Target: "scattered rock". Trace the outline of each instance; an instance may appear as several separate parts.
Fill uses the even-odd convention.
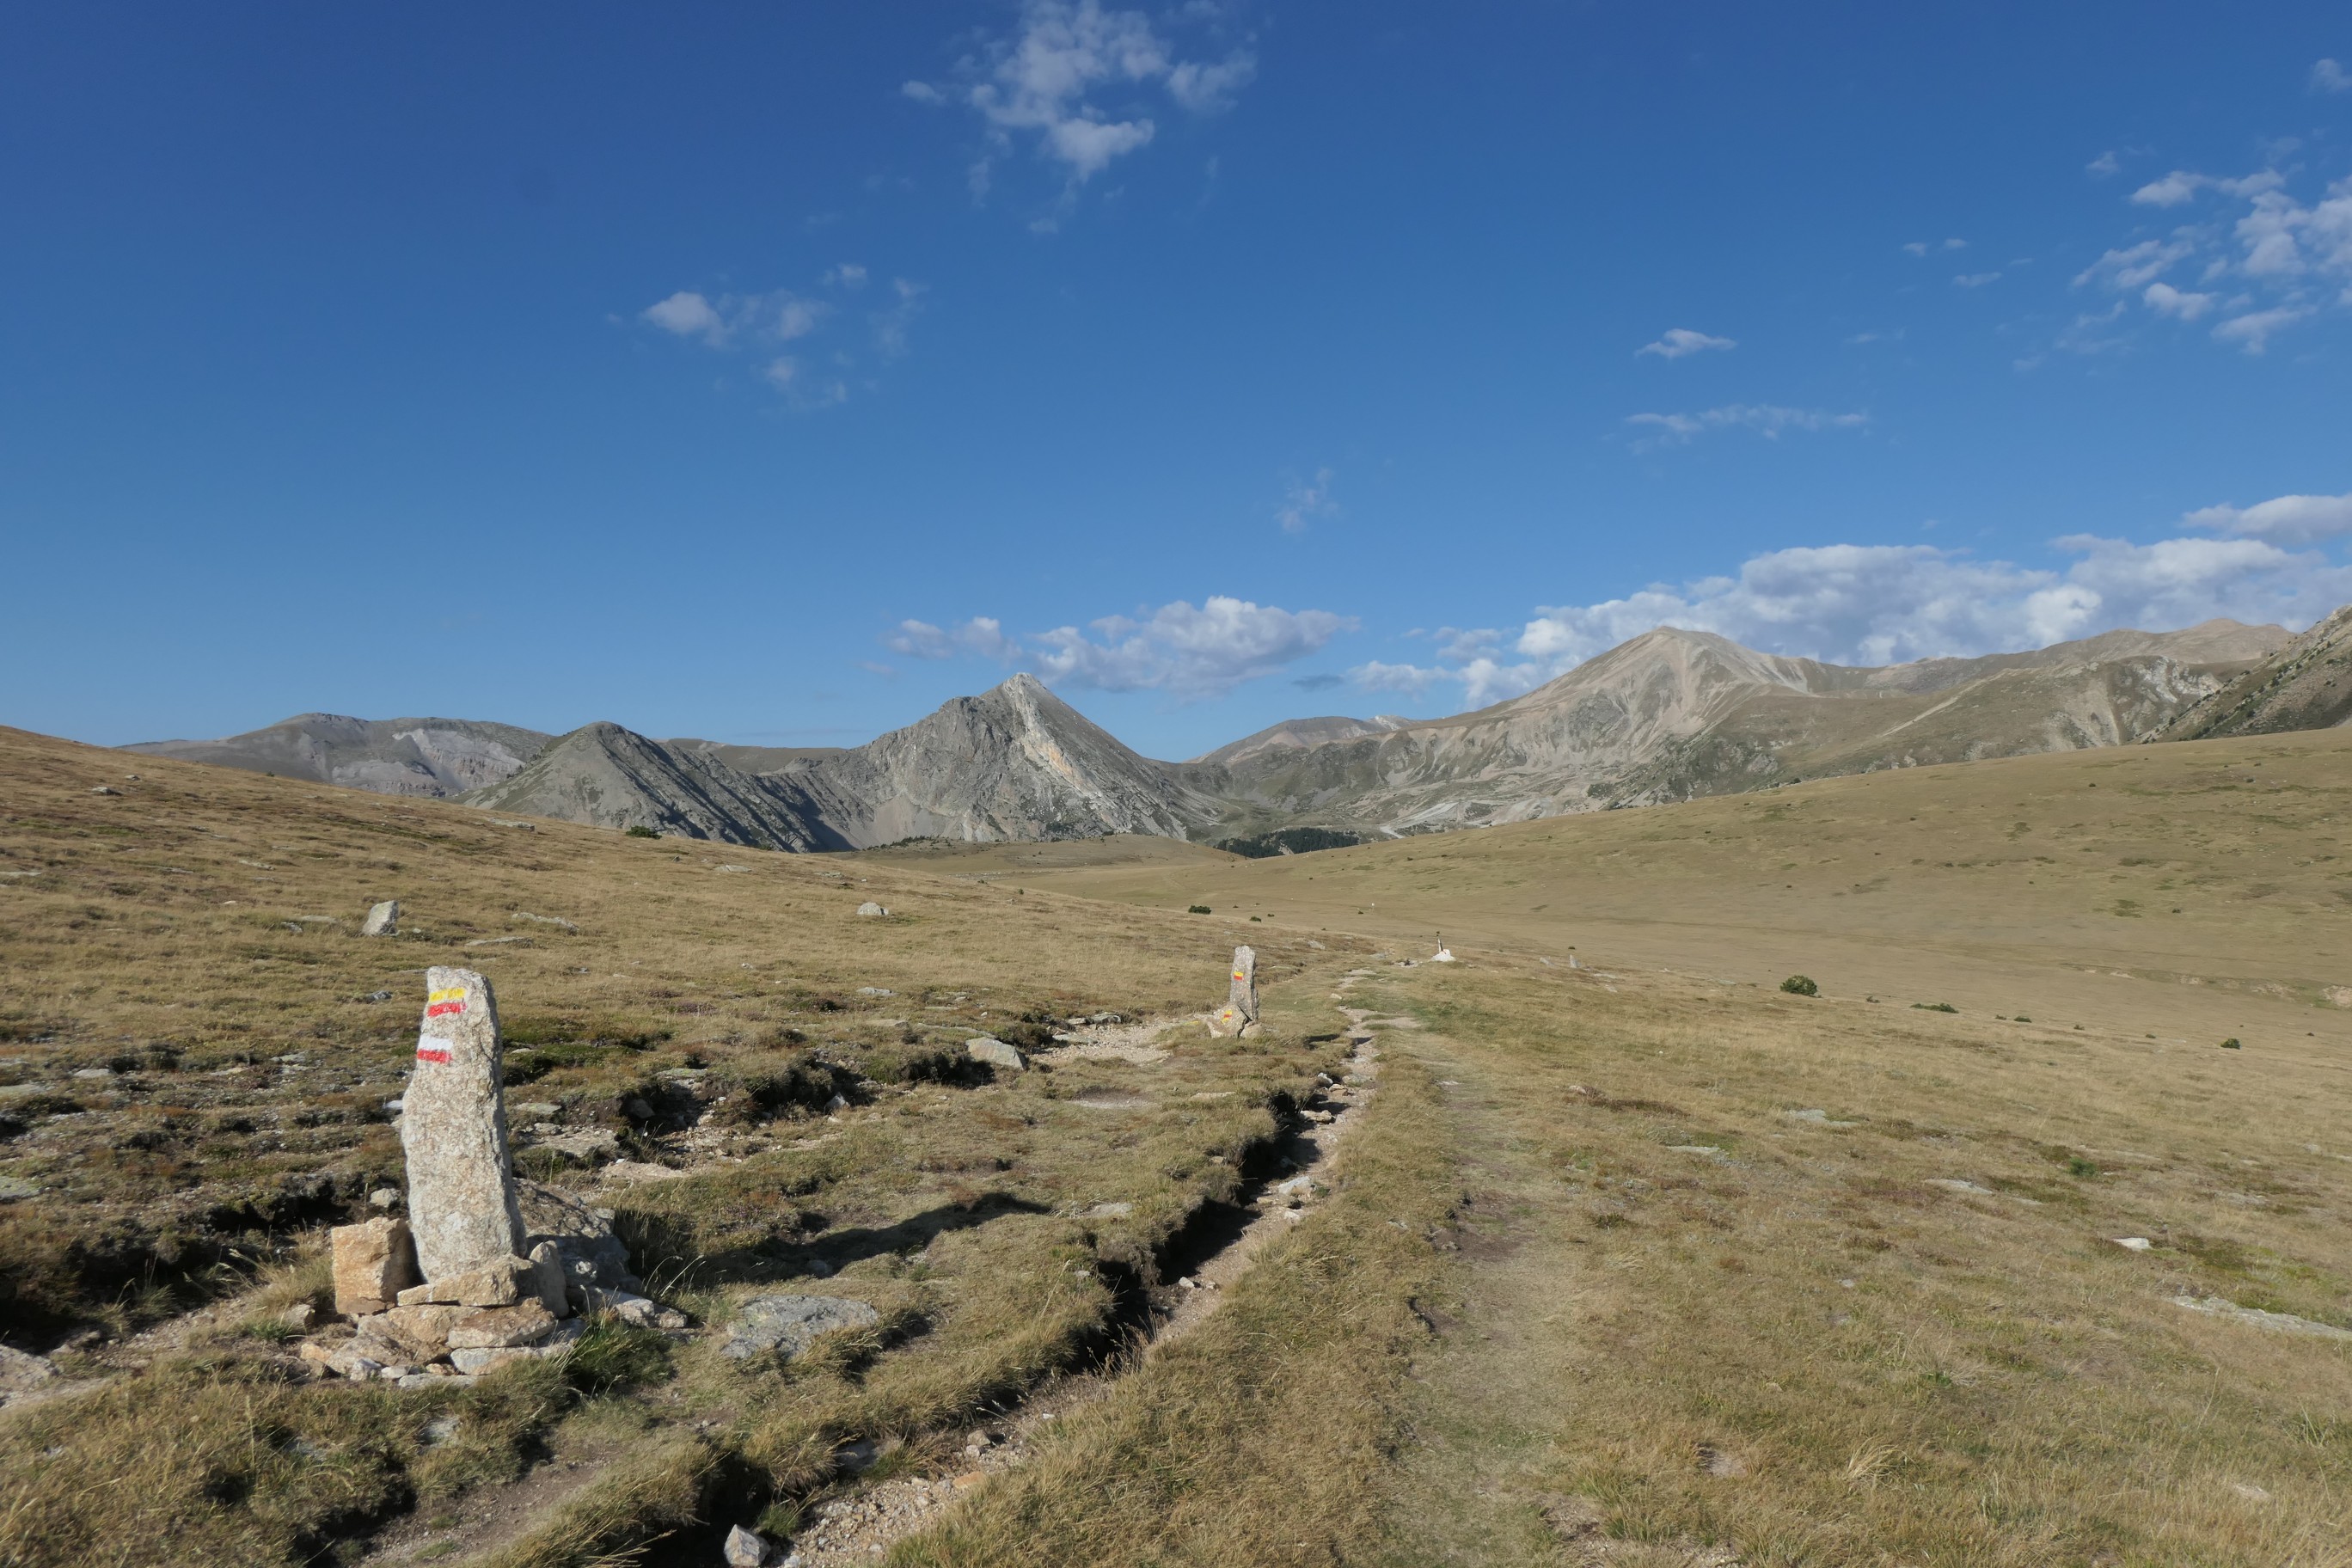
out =
[[[1115,1219],[1130,1217],[1134,1211],[1134,1205],[1129,1202],[1108,1202],[1096,1205],[1085,1212],[1085,1217],[1097,1219]]]
[[[318,1318],[318,1312],[314,1304],[306,1300],[291,1304],[280,1313],[278,1321],[282,1325],[298,1332],[307,1332],[314,1327]]]
[[[770,1559],[770,1546],[764,1538],[739,1525],[730,1528],[722,1549],[722,1560],[729,1568],[763,1568]]]
[[[334,1227],[331,1233],[335,1310],[342,1316],[355,1319],[385,1311],[419,1279],[411,1230],[404,1219],[385,1216],[352,1226]]]
[[[112,1068],[102,1067],[94,1067],[73,1071],[70,1076],[76,1079],[89,1081],[103,1081],[111,1079],[116,1076]]]
[[[1990,1189],[1963,1179],[1929,1179],[1927,1184],[1955,1193],[1979,1195],[1992,1195]]]
[[[1783,1116],[1790,1120],[1823,1127],[1843,1129],[1861,1125],[1858,1121],[1831,1119],[1823,1109],[1809,1109],[1783,1111]]]
[[[2151,1249],[2153,1243],[2149,1238],[2136,1237],[2114,1238],[2115,1245],[2134,1252],[2145,1252]]]
[[[556,1327],[556,1316],[535,1298],[510,1306],[476,1311],[450,1324],[445,1337],[452,1352],[471,1349],[503,1349],[535,1344],[547,1338]]]
[[[394,993],[388,990],[379,990],[362,995],[356,1000],[365,1004],[374,1004],[394,1000]]]
[[[516,910],[511,919],[551,926],[575,933],[581,929],[571,921],[557,917],[551,917]]]
[[[444,1305],[488,1308],[510,1306],[530,1289],[536,1268],[529,1258],[511,1257],[447,1275],[397,1292],[400,1306]]]
[[[427,970],[428,996],[412,1078],[404,1095],[402,1133],[406,1160],[408,1205],[419,1264],[427,1281],[489,1266],[504,1265],[525,1248],[525,1233],[512,1176],[501,1089],[503,1061],[495,1000],[489,983],[477,972],[436,965]]]
[[[609,1160],[618,1156],[618,1135],[609,1128],[565,1129],[555,1123],[542,1122],[529,1128],[527,1132],[533,1146],[551,1150],[570,1157],[593,1163]]]
[[[656,1303],[644,1296],[622,1289],[586,1286],[572,1291],[574,1307],[583,1314],[608,1313],[639,1326],[652,1327],[662,1326],[658,1321],[665,1315]]]
[[[722,1355],[740,1360],[772,1349],[787,1361],[804,1352],[820,1335],[844,1329],[871,1327],[880,1321],[876,1310],[864,1301],[805,1295],[782,1295],[751,1299],[741,1305],[740,1319],[721,1348]]]
[[[1026,1063],[1018,1049],[1007,1043],[992,1037],[980,1037],[967,1040],[965,1047],[969,1058],[1015,1072],[1025,1070]]]
[[[472,1387],[477,1381],[475,1376],[457,1373],[444,1374],[411,1372],[394,1379],[397,1387],[404,1391],[414,1391],[426,1389],[456,1390]]]
[[[359,933],[363,937],[396,936],[398,932],[398,920],[400,906],[397,900],[383,900],[372,905],[363,920]]]
[[[593,1208],[572,1194],[528,1180],[518,1180],[516,1186],[533,1252],[541,1242],[552,1242],[559,1250],[566,1283],[611,1289],[635,1289],[641,1283],[630,1270],[626,1247],[612,1229],[612,1210]]]
[[[121,796],[121,792],[110,786],[101,785],[93,787],[89,793],[94,795],[104,796]]]
[[[562,1319],[570,1314],[566,1283],[566,1271],[561,1249],[553,1240],[540,1240],[534,1244],[530,1256],[531,1270],[530,1288],[533,1299],[555,1318]]]
[[[2219,1317],[2271,1331],[2352,1341],[2352,1331],[2294,1316],[2243,1307],[2221,1297],[2209,1296],[2199,1298],[2184,1295],[2174,1298],[2175,1304],[2185,1309]]]
[[[27,1178],[15,1175],[0,1175],[0,1203],[9,1203],[37,1196],[42,1191],[38,1184]]]
[[[877,902],[870,900],[860,904],[856,911],[858,916],[869,918],[887,917],[891,913],[888,909]]]
[[[1720,1146],[1692,1144],[1666,1146],[1670,1152],[1696,1155],[1712,1158],[1723,1158],[1726,1152]]]
[[[633,1184],[649,1182],[679,1179],[688,1173],[684,1171],[650,1163],[622,1160],[616,1160],[604,1167],[601,1173],[605,1180]]]
[[[862,996],[877,997],[887,997],[895,995],[895,992],[890,989],[868,985],[858,987],[856,994]]]
[[[0,1407],[12,1403],[52,1382],[60,1375],[58,1367],[46,1357],[26,1353],[0,1344]]]
[[[370,1192],[367,1201],[372,1207],[381,1210],[388,1210],[399,1206],[404,1196],[398,1189],[391,1187],[382,1187]]]

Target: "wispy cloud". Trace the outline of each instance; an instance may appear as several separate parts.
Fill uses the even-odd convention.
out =
[[[1643,413],[1627,416],[1624,423],[1652,433],[1635,445],[1643,448],[1685,444],[1706,431],[1746,427],[1774,440],[1787,431],[1818,431],[1864,427],[1869,423],[1867,415],[1764,405],[1743,404],[1725,405],[1692,413]]]
[[[1910,242],[1902,247],[1905,251],[1916,257],[1923,258],[1934,252],[1947,252],[1965,248],[1968,241],[1953,237],[1939,243],[1925,241]]]
[[[1737,341],[1725,337],[1715,336],[1685,328],[1668,329],[1659,339],[1643,346],[1636,354],[1654,354],[1671,361],[1706,351],[1727,351],[1736,348]]]
[[[2213,316],[2212,339],[2259,356],[2276,334],[2328,311],[2352,305],[2352,177],[2337,180],[2307,203],[2291,192],[2289,176],[2273,167],[2240,176],[2220,177],[2179,169],[2136,189],[2129,198],[2134,205],[2167,211],[2215,201],[2236,205],[2172,228],[2169,233],[2110,249],[2074,279],[2077,287],[2098,287],[2137,299],[2152,315],[2186,322]]]
[[[2323,58],[2315,62],[2310,73],[2310,83],[2313,90],[2335,93],[2352,90],[2352,73],[2333,58]]]
[[[2103,153],[2085,165],[2085,172],[2093,176],[2103,178],[2114,176],[2120,172],[2121,165],[2117,153],[2111,150]]]
[[[1321,650],[1336,635],[1357,628],[1356,618],[1318,610],[1291,611],[1229,596],[1211,595],[1199,605],[1178,600],[1139,617],[1115,616],[1016,637],[1006,635],[997,619],[977,616],[952,629],[908,619],[887,640],[888,647],[909,657],[937,659],[970,657],[1033,670],[1049,682],[1110,691],[1159,690],[1185,700],[1223,695],[1243,682],[1274,674]]]
[[[1277,521],[1285,532],[1297,533],[1306,531],[1315,519],[1336,517],[1340,510],[1332,496],[1333,469],[1324,468],[1318,469],[1310,482],[1293,479],[1286,482],[1284,500],[1275,514]]]
[[[1139,91],[1155,85],[1177,109],[1203,116],[1229,110],[1255,73],[1256,57],[1246,37],[1215,59],[1184,58],[1143,11],[1108,9],[1097,0],[1027,0],[1013,33],[988,40],[979,53],[963,60],[950,87],[909,80],[899,90],[910,100],[929,104],[962,103],[980,115],[987,147],[968,174],[976,199],[992,188],[993,163],[1024,139],[1064,176],[1066,196],[1122,158],[1151,143],[1159,128]],[[1171,21],[1216,26],[1218,7],[1192,5],[1173,12]]]
[[[2307,545],[2327,538],[2352,534],[2352,493],[2335,496],[2285,495],[2242,509],[2227,503],[2201,508],[2183,515],[2183,525],[2259,539],[2284,545]]]
[[[888,361],[907,353],[908,330],[919,307],[924,285],[895,279],[889,305],[864,313],[867,341],[857,342],[856,300],[869,279],[866,266],[843,262],[822,274],[816,293],[781,289],[758,292],[677,291],[638,312],[638,320],[670,335],[722,353],[759,353],[758,376],[800,407],[821,406],[846,400],[860,361]],[[822,337],[821,353],[777,353],[779,348]]]
[[[2289,497],[2248,509],[2209,508],[2186,519],[2192,526],[2239,534],[2229,538],[2178,537],[2145,544],[2089,535],[2061,537],[2053,545],[2073,560],[2062,569],[2037,569],[1923,545],[1833,545],[1781,550],[1750,557],[1734,574],[1654,586],[1616,600],[1539,609],[1504,647],[1473,643],[1443,647],[1433,665],[1366,663],[1349,672],[1360,687],[1422,694],[1452,687],[1466,708],[1524,693],[1631,637],[1662,626],[1714,632],[1760,650],[1853,665],[1881,665],[1932,657],[1968,656],[2034,647],[2119,626],[2172,630],[2217,616],[2303,626],[2352,596],[2352,568],[2281,546],[2352,531],[2352,497]]]
[[[2003,276],[2000,269],[1981,272],[1954,276],[1953,281],[1958,287],[1972,289],[1981,288],[1998,280]]]

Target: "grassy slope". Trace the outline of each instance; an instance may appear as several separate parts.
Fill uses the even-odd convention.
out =
[[[1217,1045],[1192,1037],[1159,1066],[1080,1061],[991,1086],[885,1083],[839,1120],[725,1114],[703,1158],[739,1162],[683,1180],[607,1193],[646,1276],[708,1321],[757,1289],[808,1289],[818,1260],[840,1270],[819,1289],[872,1300],[905,1334],[796,1376],[723,1363],[701,1342],[640,1367],[640,1387],[594,1396],[534,1367],[452,1397],[295,1384],[269,1314],[321,1282],[308,1226],[363,1210],[364,1189],[401,1169],[383,1100],[399,1090],[427,963],[477,963],[492,975],[509,1029],[546,1042],[516,1117],[613,1129],[637,1159],[677,1159],[682,1132],[627,1110],[691,1067],[749,1086],[824,1055],[890,1077],[1029,1010],[1180,1015],[1222,995],[1224,925],[799,858],[540,824],[534,832],[457,805],[390,799],[0,732],[0,1078],[16,1084],[0,1172],[35,1184],[38,1195],[0,1206],[0,1330],[39,1350],[78,1322],[117,1336],[63,1363],[114,1383],[0,1421],[0,1563],[332,1561],[388,1520],[436,1518],[462,1531],[479,1495],[546,1452],[587,1458],[597,1483],[507,1535],[503,1562],[579,1563],[658,1535],[696,1552],[719,1513],[825,1482],[836,1445],[858,1435],[909,1439],[1068,1364],[1116,1332],[1123,1291],[1150,1286],[1155,1247],[1198,1203],[1231,1190],[1241,1157],[1331,1051],[1291,1037]],[[274,1279],[177,1343],[120,1339],[172,1308],[240,1288],[258,1258]],[[1340,958],[1295,941],[1260,943],[1273,987]],[[365,942],[352,932],[368,900],[400,896],[404,935]],[[465,1416],[459,1441],[430,1446],[425,1423],[447,1403]],[[1148,1108],[1104,1110],[1075,1100],[1088,1087],[1148,1098]],[[309,1208],[256,1206],[291,1180]],[[128,1280],[84,1265],[100,1254],[133,1259]],[[1078,1217],[1109,1200],[1136,1205],[1125,1221]],[[869,898],[893,908],[887,921],[853,914]]]
[[[1234,1291],[1225,1320],[1075,1423],[1036,1473],[1002,1484],[897,1561],[1305,1563],[2247,1563],[2340,1568],[2352,1531],[2352,1353],[2342,1340],[2275,1334],[2182,1309],[2176,1297],[2213,1298],[2352,1329],[2352,1144],[2345,1137],[2347,1032],[2321,994],[2347,931],[2336,865],[2346,738],[2325,735],[1984,765],[1235,867],[1083,870],[1041,879],[1132,900],[1402,931],[1442,917],[1464,964],[1390,971],[1365,1004],[1404,1007],[1433,1026],[1385,1036],[1392,1081],[1327,1206]],[[1857,977],[1969,1004],[1958,1016],[1861,1000]],[[1842,994],[1807,1001],[1754,984],[1802,962]],[[1544,967],[1571,942],[1674,969]],[[2032,1002],[2032,1024],[1978,1013],[1982,999]],[[1397,1331],[1417,1307],[1426,1343]]]
[[[2352,1475],[2352,1357],[2339,1340],[2273,1335],[2175,1306],[2185,1292],[2352,1327],[2345,1016],[2326,998],[2347,935],[2340,849],[2347,738],[2326,734],[2041,758],[1840,780],[1776,793],[1254,863],[1167,852],[999,850],[944,858],[929,878],[896,856],[794,863],[726,852],[835,915],[869,889],[821,885],[839,867],[945,931],[901,950],[841,920],[765,929],[809,944],[805,971],[755,984],[730,978],[741,923],[783,918],[733,875],[664,884],[665,847],[581,837],[580,896],[625,876],[676,900],[643,928],[678,928],[665,987],[719,1005],[709,1050],[787,1016],[797,994],[864,983],[968,991],[1039,971],[1101,1006],[1184,984],[1172,955],[1243,932],[1280,963],[1319,965],[1346,929],[1420,941],[1442,923],[1464,965],[1382,970],[1359,996],[1433,1026],[1384,1032],[1385,1086],[1315,1215],[1273,1247],[1202,1329],[1077,1413],[1030,1468],[979,1489],[942,1529],[897,1549],[910,1563],[2277,1563],[2342,1568]],[[641,1424],[640,1458],[505,1559],[558,1563],[662,1527],[730,1467],[818,1468],[833,1435],[973,1383],[958,1366],[1022,1364],[1016,1325],[1050,1315],[1055,1241],[991,1223],[1014,1277],[949,1333],[814,1383],[728,1386],[683,1356],[675,1415],[653,1400],[565,1405],[555,1433]],[[1013,1108],[938,1089],[855,1130],[876,1149],[988,1147],[989,1122],[912,1121]],[[853,1193],[876,1215],[936,1210],[879,1154]],[[1276,993],[1293,1034],[1312,1028],[1326,968],[1305,968]],[[1020,1157],[1067,1171],[1114,1155],[1037,1136]],[[52,959],[56,997],[24,1013],[98,1015]],[[880,1301],[931,1283],[881,1265],[856,1282]],[[753,1157],[756,1194],[791,1186],[790,1151]],[[582,992],[578,1007],[646,1011],[641,988]],[[522,1426],[480,1418],[486,1469],[518,1464],[492,1441]],[[1829,994],[1811,1002],[1769,988],[1801,967]],[[688,1207],[733,1223],[743,1183]],[[506,867],[480,878],[486,900],[520,877]],[[1597,972],[1547,967],[1574,945]],[[970,1289],[982,1270],[942,1251]],[[1950,998],[1956,1016],[1901,1005]]]

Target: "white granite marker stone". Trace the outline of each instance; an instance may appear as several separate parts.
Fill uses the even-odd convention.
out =
[[[502,1049],[492,987],[479,973],[436,965],[427,971],[428,995],[412,1077],[404,1093],[402,1134],[406,1161],[409,1219],[419,1265],[427,1282],[494,1267],[506,1268],[527,1248],[513,1176],[501,1089]]]
[[[1251,947],[1243,944],[1234,950],[1227,1004],[1210,1017],[1210,1032],[1213,1037],[1238,1037],[1257,1023],[1259,1005],[1255,976],[1256,956]]]

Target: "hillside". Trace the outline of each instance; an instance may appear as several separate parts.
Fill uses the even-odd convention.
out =
[[[792,763],[764,778],[805,790],[827,826],[849,845],[866,847],[910,838],[1035,841],[1137,832],[1185,838],[1192,824],[1216,816],[1217,804],[1186,788],[1167,766],[1133,752],[1027,674],[1022,674],[977,697],[955,699],[927,718],[846,752]]]
[[[738,773],[709,752],[667,746],[608,722],[585,726],[553,742],[511,778],[463,797],[470,805],[610,828],[641,827],[661,835],[802,852],[845,847],[847,842],[821,821],[809,797],[786,782],[758,779]]]
[[[2352,722],[2352,605],[2332,614],[2182,713],[2150,739],[2184,740],[2330,728]]]
[[[1651,1563],[1948,1562],[2326,1564],[2337,1547],[2352,1455],[2305,1417],[2352,1402],[2352,1154],[2339,1110],[2352,1068],[2351,731],[1906,768],[1740,795],[1251,862],[1161,837],[904,847],[824,858],[708,847],[182,764],[0,731],[0,1335],[58,1373],[0,1415],[0,1558],[14,1563],[709,1563],[740,1526],[816,1568],[881,1560],[929,1568],[1410,1562]],[[323,1289],[316,1232],[403,1176],[390,1115],[432,962],[478,966],[497,984],[525,1168],[614,1215],[637,1273],[685,1329],[598,1324],[569,1356],[417,1390],[311,1377],[287,1313]],[[878,1323],[785,1364],[719,1353],[751,1300],[782,1290],[871,1304]],[[1256,948],[1272,1028],[1257,1040],[1211,1040],[1198,1024],[1240,940]],[[982,1031],[1032,1041],[1021,1075],[967,1072],[961,1042]],[[358,912],[384,895],[405,902],[399,938],[357,938]],[[1441,928],[1458,962],[1413,963]]]
[[[2215,621],[2171,634],[2118,631],[2029,652],[1866,668],[1758,653],[1716,635],[1664,627],[1627,641],[1525,696],[1440,721],[1318,717],[1279,723],[1181,764],[1142,758],[1025,673],[856,748],[761,748],[686,739],[658,742],[607,722],[550,742],[534,731],[442,721],[366,721],[313,715],[223,742],[156,743],[135,749],[395,793],[456,795],[498,809],[736,843],[807,848],[863,847],[910,839],[1032,842],[1137,833],[1218,843],[1261,855],[1342,842],[1739,793],[1807,778],[2129,743],[2171,730],[2289,638],[2283,629]],[[2257,680],[2267,724],[2294,728],[2314,713],[2295,683],[2274,674]],[[2325,653],[2311,653],[2294,668],[2333,669]]]
[[[1308,823],[1380,835],[1511,821],[1751,790],[1800,778],[2129,742],[2155,731],[2286,635],[2282,629],[2211,623],[2177,634],[2116,633],[2027,653],[1869,668],[1760,654],[1715,635],[1660,627],[1611,649],[1534,691],[1480,710],[1369,736],[1259,752],[1227,765],[1186,769],[1196,788],[1234,803],[1219,836]]]
[[[551,738],[543,732],[502,723],[428,718],[371,721],[321,713],[302,714],[257,731],[217,740],[152,742],[121,748],[137,753],[197,762],[398,795],[444,798],[499,783],[520,770]]]

